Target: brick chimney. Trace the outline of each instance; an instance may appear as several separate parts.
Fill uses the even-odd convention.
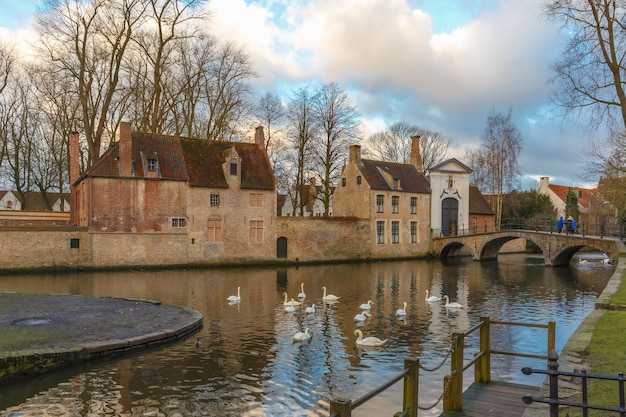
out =
[[[411,152],[410,163],[416,167],[418,171],[423,172],[423,166],[419,147],[420,143],[420,135],[416,135],[411,137]]]
[[[69,151],[70,155],[69,173],[70,191],[70,220],[71,224],[76,225],[77,223],[77,215],[76,211],[77,209],[76,192],[74,184],[78,178],[80,173],[79,154],[79,134],[73,131],[70,135]]]
[[[356,163],[358,165],[362,164],[361,163],[361,147],[362,146],[354,144],[356,145],[350,145],[349,150],[349,161],[352,162]]]
[[[264,149],[265,147],[264,129],[262,126],[258,126],[255,130],[255,142],[260,149]]]
[[[119,157],[120,175],[123,177],[128,177],[132,176],[132,152],[131,129],[130,123],[126,122],[121,122],[118,131],[119,153]]]

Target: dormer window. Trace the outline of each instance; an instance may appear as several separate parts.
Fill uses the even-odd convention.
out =
[[[230,164],[230,175],[237,175],[237,162],[235,161],[231,161]]]
[[[394,178],[393,181],[393,189],[395,190],[399,190],[399,186],[400,182],[398,178]]]
[[[147,167],[148,171],[156,171],[156,159],[152,158],[148,158],[147,161]]]

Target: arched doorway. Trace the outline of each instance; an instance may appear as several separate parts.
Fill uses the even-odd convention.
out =
[[[279,237],[277,240],[277,258],[287,258],[287,238],[283,237]]]
[[[443,236],[457,235],[458,219],[458,201],[453,198],[445,198],[442,202],[442,214],[441,232]]]

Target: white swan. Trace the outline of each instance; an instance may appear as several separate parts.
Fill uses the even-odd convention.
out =
[[[426,295],[425,297],[425,301],[430,302],[436,302],[441,300],[441,297],[433,296],[429,296],[429,290],[426,289],[425,291]]]
[[[368,300],[367,303],[364,303],[359,306],[360,309],[363,310],[371,310],[373,303],[373,301],[372,300]]]
[[[237,295],[231,295],[227,297],[227,300],[232,302],[236,302],[240,301],[240,287],[238,287],[237,290]]]
[[[456,302],[450,303],[449,301],[449,297],[446,295],[444,295],[445,303],[445,307],[448,308],[461,308],[465,307],[463,305]]]
[[[358,322],[361,322],[366,320],[367,319],[372,317],[372,315],[366,311],[362,311],[364,312],[359,313],[354,316],[354,320]]]
[[[342,297],[335,296],[337,295],[329,294],[327,296],[327,290],[325,286],[322,287],[323,291],[323,295],[322,299],[325,301],[336,301],[340,299]]]
[[[296,301],[292,298],[289,302],[288,297],[288,295],[285,291],[284,296],[284,300],[283,304],[286,305],[292,305],[297,306],[301,305],[301,302]]]
[[[292,298],[289,304],[285,305],[284,306],[284,310],[289,313],[297,311],[296,310],[296,303],[293,298]]]
[[[357,336],[356,344],[358,345],[365,346],[383,346],[388,340],[389,339],[382,340],[376,337],[369,337],[363,338],[363,334],[362,334],[361,330],[358,329],[354,331],[354,335]]]
[[[302,282],[301,284],[301,292],[297,295],[298,299],[303,300],[306,298],[306,295],[303,288],[304,284]]]
[[[316,310],[315,306],[314,304],[310,305],[312,306],[306,307],[305,312],[308,314],[314,314]]]
[[[403,304],[403,308],[401,308],[397,309],[396,314],[396,316],[402,317],[406,316],[407,313],[406,312],[407,302],[404,302]]]
[[[312,335],[312,332],[310,328],[306,328],[304,332],[297,332],[293,337],[293,341],[296,342],[305,341],[310,339]]]

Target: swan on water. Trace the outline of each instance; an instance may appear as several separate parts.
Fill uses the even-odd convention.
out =
[[[373,301],[372,300],[368,300],[367,303],[364,303],[359,306],[360,309],[363,310],[371,310],[373,303]]]
[[[404,302],[403,304],[403,308],[401,308],[397,309],[396,314],[396,316],[405,317],[407,313],[406,312],[407,302]]]
[[[322,287],[323,291],[323,295],[322,299],[325,301],[336,301],[340,299],[341,298],[337,296],[332,294],[327,294],[327,290],[325,286]]]
[[[456,302],[449,303],[449,297],[446,295],[444,295],[445,303],[445,307],[448,308],[463,308],[463,305]]]
[[[297,306],[301,305],[301,302],[296,301],[292,298],[289,302],[287,292],[284,292],[284,301],[283,303],[285,306],[290,305]]]
[[[304,285],[305,284],[301,283],[301,292],[297,295],[298,299],[303,300],[306,298],[306,295],[304,291]]]
[[[358,322],[364,321],[367,319],[372,317],[373,316],[369,313],[365,311],[364,311],[360,313],[359,313],[354,316],[354,320]]]
[[[310,305],[312,306],[306,307],[305,312],[308,314],[314,314],[316,310],[314,304]]]
[[[354,331],[354,335],[357,336],[356,344],[358,345],[365,346],[382,346],[389,340],[387,339],[382,340],[376,337],[369,337],[363,338],[363,334],[362,334],[361,330],[358,329]]]
[[[297,311],[296,310],[296,303],[293,298],[292,298],[288,305],[284,305],[284,310],[289,313]]]
[[[296,342],[305,341],[310,339],[312,334],[312,333],[310,328],[306,328],[304,332],[297,332],[293,337],[293,341]]]
[[[238,287],[237,290],[237,295],[231,295],[227,297],[227,300],[232,302],[232,301],[236,302],[240,301],[240,287]]]
[[[425,291],[426,295],[425,297],[425,301],[430,302],[436,302],[441,300],[441,297],[433,296],[429,296],[429,291],[427,288]]]

